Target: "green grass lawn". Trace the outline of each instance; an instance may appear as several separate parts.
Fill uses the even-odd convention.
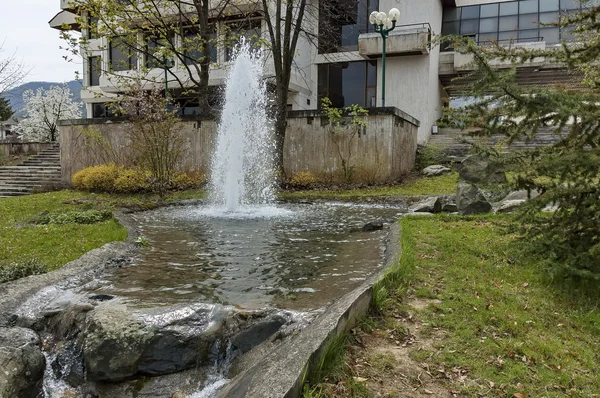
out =
[[[283,199],[345,199],[350,200],[354,198],[359,199],[369,197],[398,196],[408,196],[446,194],[455,194],[458,181],[458,173],[451,173],[442,176],[429,178],[423,177],[412,178],[401,184],[394,186],[379,187],[364,189],[338,190],[312,190],[292,192],[284,192],[279,195]]]
[[[470,220],[448,217],[438,217],[431,219],[402,219],[405,244],[414,248],[413,255],[406,259],[414,270],[411,286],[414,295],[418,298],[441,300],[439,304],[431,304],[417,315],[426,326],[424,332],[441,329],[447,337],[433,350],[420,350],[413,353],[415,359],[451,369],[457,367],[467,370],[469,382],[455,386],[470,396],[528,397],[591,397],[600,394],[600,327],[599,294],[597,290],[578,292],[576,286],[562,286],[550,283],[535,259],[517,255],[514,247],[523,244],[516,236],[502,233],[509,219],[498,217],[488,217]]]
[[[600,397],[600,293],[597,288],[586,288],[573,283],[566,285],[550,281],[536,259],[519,253],[519,237],[506,232],[506,228],[513,220],[508,216],[486,216],[467,218],[451,216],[405,218],[401,220],[403,255],[397,266],[376,289],[375,308],[351,336],[345,352],[338,353],[343,359],[330,360],[329,374],[321,377],[326,383],[312,387],[304,397],[328,396],[340,397],[411,396],[397,391],[414,391],[414,397],[443,392],[462,397]],[[413,362],[396,362],[392,352],[397,353],[403,341],[412,341],[406,325],[412,325],[416,341],[405,346],[406,356]],[[425,372],[432,375],[434,381],[424,386],[416,375]]]
[[[71,261],[76,259],[88,251],[101,246],[109,242],[123,240],[127,238],[127,231],[113,219],[95,224],[35,225],[31,223],[32,219],[43,212],[58,212],[82,210],[90,208],[89,204],[76,205],[62,203],[69,200],[87,198],[89,194],[70,191],[61,191],[27,196],[0,199],[0,243],[0,267],[9,267],[13,263],[19,263],[34,260],[44,265],[47,271],[54,270]]]

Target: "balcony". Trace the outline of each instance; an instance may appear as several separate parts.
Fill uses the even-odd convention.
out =
[[[386,56],[397,56],[420,55],[429,54],[430,50],[429,44],[431,37],[431,26],[427,23],[419,23],[399,26],[394,30],[390,32],[386,42]],[[360,35],[358,40],[359,50],[359,54],[364,57],[370,59],[378,58],[382,56],[383,39],[379,33],[365,33]]]
[[[77,15],[71,12],[67,11],[61,11],[50,20],[49,23],[50,27],[58,30],[77,31],[81,30],[79,23],[77,21]]]
[[[60,6],[61,10],[68,11],[73,13],[77,13],[79,0],[60,0]]]

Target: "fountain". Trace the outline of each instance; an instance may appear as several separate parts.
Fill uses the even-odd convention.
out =
[[[305,327],[318,313],[362,284],[384,266],[387,231],[362,231],[365,221],[397,218],[402,210],[395,206],[333,203],[275,205],[272,121],[267,117],[268,98],[265,83],[261,78],[264,60],[261,50],[254,51],[243,40],[236,50],[227,82],[225,101],[212,165],[210,206],[168,207],[132,215],[131,219],[150,244],[137,250],[117,265],[108,265],[100,271],[82,275],[25,304],[17,318],[46,320],[49,312],[59,320],[54,325],[63,325],[65,319],[79,327],[70,329],[79,338],[67,346],[60,342],[64,334],[47,333],[47,365],[43,388],[45,398],[62,397],[65,392],[82,394],[89,388],[100,396],[125,397],[121,391],[143,388],[145,396],[170,397],[176,391],[185,391],[186,396],[196,398],[212,397],[230,380],[230,363],[278,333],[284,339]]]
[[[218,209],[233,213],[257,205],[268,205],[274,201],[273,147],[274,148],[272,123],[267,116],[267,87],[262,79],[264,60],[262,49],[252,50],[250,43],[243,39],[234,51],[234,62],[227,79],[224,107],[218,129],[218,139],[212,163],[212,171],[210,184],[211,194],[211,203]]]

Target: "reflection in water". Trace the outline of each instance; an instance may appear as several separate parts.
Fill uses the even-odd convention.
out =
[[[279,207],[274,217],[268,217],[273,213],[232,214],[215,217],[210,208],[191,208],[164,209],[140,214],[135,216],[141,230],[150,242],[150,246],[142,249],[138,259],[128,266],[107,272],[89,291],[122,296],[132,303],[147,305],[168,305],[180,302],[201,301],[214,302],[248,308],[277,306],[294,309],[307,309],[318,308],[348,292],[370,276],[383,262],[384,232],[363,232],[359,229],[367,222],[380,218],[395,218],[399,212],[398,208],[333,204]]]

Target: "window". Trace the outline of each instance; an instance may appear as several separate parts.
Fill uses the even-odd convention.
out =
[[[500,43],[515,40],[519,42],[536,41],[542,38],[548,44],[556,44],[563,40],[571,40],[572,36],[568,29],[551,26],[543,26],[558,22],[562,14],[572,13],[590,6],[600,4],[600,0],[593,0],[580,6],[579,0],[522,0],[518,1],[500,2],[475,6],[449,7],[444,9],[442,35],[451,35],[458,34],[474,38],[478,44],[489,43],[495,36]],[[442,46],[444,50],[449,48]]]
[[[379,0],[335,0],[319,2],[319,53],[331,53],[358,50],[358,38],[361,33],[373,31],[373,27],[369,22],[369,16],[371,12],[378,10],[379,6]],[[445,21],[449,20],[450,16],[446,16]]]
[[[202,45],[202,41],[198,31],[198,27],[188,27],[183,30],[182,48],[185,56],[185,64],[190,65],[200,63],[204,56],[201,50]],[[216,25],[211,25],[209,29],[210,32],[209,37],[209,52],[210,62],[217,63],[217,48],[215,43],[217,36]]]
[[[226,61],[230,61],[233,50],[243,35],[250,43],[255,44],[259,42],[262,36],[262,19],[246,19],[239,21],[227,22],[225,25],[225,55]]]
[[[100,86],[101,64],[101,56],[93,56],[88,58],[89,86]]]
[[[377,84],[377,65],[376,61],[359,61],[357,62],[350,62],[330,64],[322,64],[318,66],[318,85],[319,105],[322,98],[327,97],[330,99],[334,107],[342,108],[355,104],[365,107],[376,106]]]
[[[114,110],[115,108],[112,103],[92,103],[92,118],[103,118],[114,117],[118,116]]]
[[[163,68],[163,59],[158,59],[154,54],[159,51],[160,48],[164,46],[172,48],[174,43],[174,36],[169,34],[166,38],[164,37],[158,37],[147,34],[146,37],[146,59],[145,66],[150,69],[153,68]]]
[[[88,22],[87,31],[87,36],[90,40],[99,38],[98,31],[98,26],[99,18],[95,17],[92,16],[88,14],[88,19],[87,24]]]
[[[121,71],[137,69],[137,55],[133,48],[132,39],[123,37],[113,37],[110,41],[109,51],[110,55],[110,64],[113,71]]]

